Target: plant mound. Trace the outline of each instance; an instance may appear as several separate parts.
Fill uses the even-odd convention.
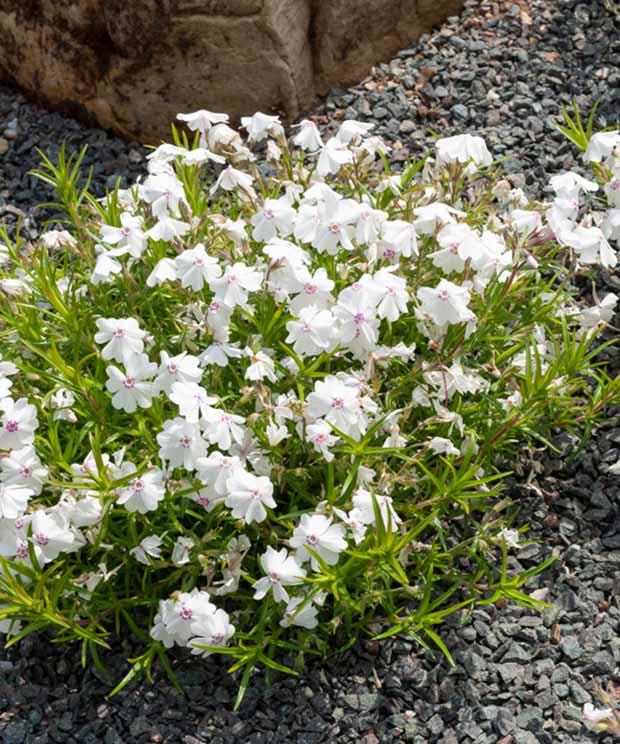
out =
[[[288,660],[349,646],[363,633],[406,633],[447,653],[437,626],[453,612],[504,599],[537,606],[521,587],[540,567],[520,575],[509,571],[508,551],[521,541],[502,493],[506,467],[527,445],[548,446],[555,430],[586,431],[618,391],[596,360],[594,339],[611,316],[616,299],[611,294],[587,308],[577,305],[571,281],[576,273],[615,265],[620,222],[612,209],[602,223],[580,211],[580,197],[599,186],[572,172],[553,178],[553,205],[532,204],[504,179],[481,138],[465,135],[438,140],[435,153],[391,172],[388,148],[366,124],[346,120],[327,142],[311,121],[303,121],[289,142],[278,119],[261,113],[243,120],[247,140],[229,126],[225,115],[201,111],[179,117],[191,132],[151,151],[145,180],[97,201],[80,182],[80,158],[45,160],[38,175],[56,187],[70,230],[48,231],[36,246],[4,236],[0,277],[0,626],[11,644],[35,629],[53,628],[61,641],[80,639],[97,664],[106,636],[125,627],[145,644],[129,675],[148,668],[156,657],[170,670],[165,650],[181,645],[200,655],[227,653],[244,672],[241,695],[256,664],[287,671]],[[620,135],[606,132],[590,142],[590,159],[612,158]],[[604,165],[597,172],[613,196]]]

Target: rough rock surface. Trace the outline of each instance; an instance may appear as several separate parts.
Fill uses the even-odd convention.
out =
[[[336,84],[350,84],[363,77],[374,63],[385,58],[462,6],[462,0],[239,0],[21,0],[0,0],[0,77],[14,81],[33,94],[76,115],[87,116],[123,135],[155,142],[168,135],[170,122],[179,111],[194,110],[200,106],[229,113],[235,117],[258,110],[279,111],[292,119],[319,93]]]

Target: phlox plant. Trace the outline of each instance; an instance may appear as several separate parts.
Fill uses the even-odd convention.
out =
[[[451,657],[441,638],[441,623],[451,614],[506,600],[538,608],[523,585],[548,563],[518,574],[510,570],[508,553],[525,539],[503,490],[510,467],[530,445],[546,448],[559,428],[583,435],[619,394],[598,358],[598,336],[614,309],[610,298],[582,308],[572,286],[575,273],[616,265],[615,250],[580,211],[580,194],[597,186],[573,173],[557,176],[553,206],[529,202],[520,190],[510,188],[481,138],[465,135],[437,140],[435,152],[392,172],[388,146],[364,123],[346,120],[327,141],[312,121],[303,121],[288,138],[277,117],[260,114],[242,119],[245,140],[224,115],[201,111],[179,116],[185,128],[148,155],[148,175],[139,183],[96,200],[81,179],[81,157],[45,158],[37,175],[56,189],[68,229],[47,231],[35,245],[4,234],[0,294],[0,627],[11,645],[35,630],[50,629],[58,641],[78,641],[96,665],[112,634],[130,632],[143,649],[119,687],[158,659],[172,676],[170,649],[182,647],[195,656],[226,654],[241,673],[239,702],[255,666],[296,674],[305,657],[347,649],[360,637],[404,634]]]

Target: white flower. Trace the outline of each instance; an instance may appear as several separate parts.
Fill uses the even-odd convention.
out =
[[[293,126],[300,127],[300,131],[293,139],[293,143],[307,152],[315,152],[323,147],[323,142],[318,128],[315,123],[309,120],[303,120],[298,124]]]
[[[218,496],[222,497],[226,495],[227,491],[227,482],[234,475],[244,470],[240,459],[235,456],[226,456],[218,451],[214,451],[207,457],[202,457],[197,460],[196,465],[197,474],[202,483],[213,489]]]
[[[284,612],[284,616],[280,622],[280,627],[287,628],[292,625],[302,627],[311,630],[318,626],[318,618],[317,620],[318,609],[310,600],[301,610],[297,610],[304,601],[305,597],[299,596],[290,599]]]
[[[173,281],[177,279],[176,266],[174,260],[167,258],[162,258],[155,266],[146,280],[146,285],[151,287],[163,284],[166,281]]]
[[[443,278],[435,288],[427,287],[422,287],[417,291],[417,296],[421,304],[421,311],[440,327],[444,325],[471,321],[475,317],[467,306],[471,298],[470,292],[467,288],[459,286]]]
[[[204,285],[219,277],[222,271],[218,261],[215,257],[208,255],[203,244],[197,244],[193,249],[185,250],[174,259],[176,274],[183,287],[189,287],[195,291],[199,291],[203,289]]]
[[[335,284],[328,276],[325,268],[319,268],[312,274],[305,265],[296,264],[289,270],[279,274],[281,289],[294,296],[289,303],[290,312],[298,316],[302,308],[313,305],[320,309],[327,309],[334,301],[331,292]]]
[[[241,117],[241,125],[248,131],[248,140],[256,142],[263,140],[269,135],[276,136],[284,135],[284,129],[278,116],[268,115],[257,111],[252,117]]]
[[[34,546],[37,558],[42,563],[46,563],[56,559],[61,552],[67,552],[74,547],[76,536],[67,526],[62,517],[58,514],[38,510],[32,514],[31,529],[31,535],[30,539]]]
[[[175,382],[186,383],[199,383],[203,376],[203,372],[198,358],[187,353],[183,352],[173,357],[169,356],[167,352],[161,350],[160,355],[161,360],[155,384],[158,391],[170,393]]]
[[[334,512],[351,531],[355,544],[358,545],[363,541],[367,531],[367,524],[365,521],[365,512],[357,508],[352,509],[348,514],[344,511],[334,507]]]
[[[156,388],[153,382],[148,380],[156,373],[157,365],[149,361],[145,354],[134,354],[125,361],[125,373],[115,366],[111,365],[106,368],[108,379],[106,383],[107,390],[113,394],[112,404],[114,408],[121,409],[128,413],[133,413],[137,407],[146,408],[151,407],[152,399],[156,394]]]
[[[195,545],[194,540],[190,538],[179,536],[176,541],[173,550],[171,558],[172,562],[175,566],[181,566],[190,562],[190,551]]]
[[[308,395],[306,410],[307,414],[315,419],[324,418],[339,430],[350,436],[356,437],[365,430],[360,414],[360,405],[356,389],[344,383],[333,375],[328,375],[324,380],[320,380],[315,383],[314,391]]]
[[[149,229],[145,235],[155,241],[164,241],[169,242],[181,237],[190,229],[190,225],[186,222],[167,216],[160,216],[154,226]]]
[[[319,175],[324,176],[333,175],[337,173],[344,164],[353,162],[353,154],[348,148],[346,144],[336,137],[331,137],[321,149],[317,165],[317,171]]]
[[[166,224],[173,225],[176,220],[171,223],[167,222],[170,214],[177,216],[179,212],[179,203],[186,203],[183,184],[177,178],[175,174],[163,174],[149,175],[142,186],[142,195],[145,201],[150,204],[153,215]],[[152,228],[145,234],[157,239],[166,239],[155,235]]]
[[[613,721],[613,712],[611,708],[596,709],[591,703],[585,703],[583,707],[582,716],[582,720],[588,729],[592,730],[596,730],[596,725],[608,719]]]
[[[75,397],[69,389],[65,388],[58,388],[49,398],[50,409],[54,410],[53,420],[65,420],[74,423],[77,421],[77,417],[71,408],[75,403]]]
[[[497,538],[498,542],[505,541],[507,548],[512,548],[517,549],[521,547],[519,542],[520,536],[519,531],[505,528],[502,528],[498,533]]]
[[[480,137],[467,134],[463,134],[437,140],[435,144],[437,155],[437,162],[439,165],[456,162],[463,163],[471,162],[477,165],[490,165],[493,160],[492,156],[488,150],[485,141]]]
[[[619,298],[613,293],[607,293],[603,299],[597,302],[594,306],[585,308],[580,312],[578,318],[582,327],[587,328],[594,328],[601,323],[605,324],[611,322],[614,315],[616,306]]]
[[[407,283],[405,279],[394,274],[393,267],[386,267],[379,270],[372,278],[373,290],[376,294],[380,293],[378,298],[377,311],[378,317],[393,322],[408,311],[409,294],[407,290]]]
[[[28,487],[37,495],[41,494],[42,487],[48,476],[48,470],[40,461],[33,446],[29,445],[23,448],[11,451],[8,456],[0,459],[0,481],[8,485],[14,484]]]
[[[226,191],[234,191],[238,189],[246,192],[250,194],[254,194],[252,186],[253,177],[250,175],[234,168],[228,165],[220,174],[216,182],[210,189],[211,196],[220,188]]]
[[[355,288],[351,287],[342,290],[333,311],[335,318],[339,321],[337,339],[344,344],[348,344],[356,354],[370,351],[377,345],[379,334],[379,324],[376,314],[376,306],[374,291],[369,291],[363,285]]]
[[[301,357],[317,355],[330,349],[334,342],[334,328],[335,318],[329,310],[321,310],[314,306],[300,308],[299,319],[286,322],[286,328],[289,334],[286,339],[286,343],[293,343],[293,351]]]
[[[0,482],[0,518],[15,519],[24,514],[27,508],[29,500],[35,494],[34,490],[30,487],[13,483],[11,484]]]
[[[144,339],[147,333],[140,329],[138,322],[135,318],[116,319],[112,318],[98,318],[96,322],[98,330],[94,337],[95,343],[107,345],[102,349],[102,357],[107,360],[114,360],[124,364],[128,358],[135,354],[143,353],[144,347]]]
[[[102,512],[102,508],[99,498],[94,495],[84,495],[79,498],[75,498],[71,492],[63,492],[61,499],[50,511],[57,512],[74,527],[85,527],[92,526],[100,520]]]
[[[295,210],[291,207],[288,198],[284,197],[279,199],[266,199],[261,210],[252,216],[251,223],[254,227],[252,235],[256,241],[268,241],[272,239],[277,235],[286,236],[290,234],[293,228],[293,223],[295,216]]]
[[[0,449],[17,449],[33,443],[35,434],[34,433],[38,426],[37,411],[34,405],[28,403],[27,399],[23,398],[16,401],[8,397],[0,398],[0,410],[4,412],[0,420]]]
[[[111,277],[121,273],[123,268],[122,264],[114,258],[112,252],[103,248],[102,246],[97,245],[95,248],[97,252],[97,259],[93,270],[90,277],[90,281],[95,285],[106,283],[111,281]]]
[[[179,406],[179,413],[190,423],[197,423],[201,417],[206,418],[212,409],[211,406],[217,402],[217,398],[213,396],[209,396],[206,390],[201,386],[194,382],[174,382],[171,387],[171,391],[169,395],[170,400]]]
[[[121,227],[117,227],[108,225],[103,225],[101,229],[101,236],[104,243],[117,246],[114,250],[110,251],[110,255],[117,256],[128,254],[136,258],[141,257],[148,243],[142,228],[143,222],[141,217],[133,215],[128,212],[123,212],[120,216]]]
[[[192,654],[200,654],[206,658],[211,652],[195,647],[199,645],[217,647],[225,647],[235,631],[235,627],[230,622],[229,616],[223,609],[217,609],[211,613],[199,615],[192,623],[191,629],[194,636],[189,644],[192,648]]]
[[[118,492],[117,502],[125,507],[130,512],[138,512],[143,514],[156,509],[165,496],[164,476],[162,470],[154,469],[137,476]],[[132,469],[135,473],[135,468],[133,465]]]
[[[562,232],[557,236],[560,242],[573,248],[577,254],[581,262],[588,265],[600,263],[605,268],[614,268],[617,264],[617,257],[615,252],[611,247],[601,230],[596,226],[590,227],[578,226],[571,232]]]
[[[434,202],[425,206],[414,209],[414,214],[416,218],[414,225],[417,232],[423,235],[431,235],[439,228],[447,224],[456,222],[455,217],[465,217],[465,213],[440,202]]]
[[[225,113],[216,113],[206,110],[199,110],[189,113],[179,113],[176,118],[181,121],[185,122],[190,130],[194,131],[198,131],[204,134],[210,130],[213,125],[220,123],[227,123],[229,120],[229,115]]]
[[[227,343],[219,341],[215,341],[203,351],[198,358],[202,365],[207,366],[214,364],[221,367],[227,367],[231,358],[240,358],[243,353],[239,348]]]
[[[355,513],[358,519],[365,524],[370,525],[376,525],[375,514],[373,503],[373,497],[370,492],[365,489],[361,488],[353,495],[353,504]],[[375,494],[374,498],[377,504],[383,524],[386,528],[390,522],[392,531],[396,531],[401,520],[395,511],[392,505],[392,498],[386,495]]]
[[[585,161],[599,163],[611,156],[614,152],[620,155],[620,130],[596,133],[590,138],[587,149],[583,156]]]
[[[225,501],[226,506],[232,509],[232,517],[243,518],[246,524],[253,522],[263,522],[267,515],[265,507],[276,508],[276,503],[273,497],[273,484],[266,476],[256,476],[244,470],[239,470],[230,477],[227,482],[228,494]]]
[[[244,430],[242,426],[246,420],[241,416],[229,413],[221,409],[210,408],[204,416],[204,420],[203,425],[205,433],[211,443],[216,445],[222,450],[229,451],[234,441],[240,445],[244,437]]]
[[[138,545],[129,551],[132,556],[141,563],[145,565],[152,565],[148,557],[156,558],[160,558],[161,552],[162,538],[157,535],[151,535],[142,539]]]
[[[310,558],[313,571],[320,571],[320,566],[316,558],[308,552],[307,547],[315,553],[328,565],[335,565],[338,561],[340,552],[347,549],[348,545],[344,539],[345,529],[340,524],[332,525],[332,519],[322,514],[305,514],[301,516],[299,525],[294,530],[293,536],[289,541],[291,547],[296,548],[298,558],[302,563]]]
[[[273,422],[271,422],[266,426],[265,431],[270,447],[275,448],[284,440],[289,437],[289,431],[285,425],[281,425],[279,426]]]
[[[253,268],[239,262],[231,265],[227,266],[221,278],[211,280],[209,286],[215,294],[215,300],[220,302],[232,310],[237,306],[247,307],[248,293],[258,291],[262,284],[262,275]]]
[[[174,599],[160,601],[159,611],[155,617],[153,626],[150,632],[152,638],[163,643],[166,648],[170,648],[175,644],[185,647],[193,634],[192,626],[200,619],[212,614],[217,608],[211,603],[209,593],[195,588],[190,592],[180,592],[176,594]]]
[[[319,210],[318,215],[319,219],[316,232],[316,236],[312,242],[313,246],[321,253],[326,252],[330,255],[335,255],[341,247],[349,251],[353,250],[352,238],[355,232],[354,224],[358,218],[360,208],[358,203],[351,199],[330,199]]]
[[[314,448],[317,452],[321,453],[327,462],[331,462],[334,458],[334,454],[328,449],[339,441],[339,437],[334,435],[330,426],[326,421],[320,420],[315,423],[309,424],[306,428],[307,439],[311,442]]]
[[[597,191],[599,187],[596,182],[586,179],[577,173],[570,171],[552,176],[550,180],[550,186],[555,192],[557,196],[570,199],[578,195],[581,191],[592,192]]]
[[[254,351],[248,348],[246,352],[251,362],[250,366],[246,369],[244,378],[256,382],[267,378],[270,382],[276,382],[277,378],[275,370],[275,364],[272,358],[264,351]]]
[[[341,125],[336,135],[337,140],[344,144],[348,144],[354,140],[360,139],[367,135],[375,126],[375,124],[371,122],[362,122],[348,119],[344,121]]]
[[[458,456],[461,454],[460,450],[454,446],[450,439],[440,437],[433,437],[428,443],[428,447],[437,454],[442,454]]]
[[[306,572],[293,557],[288,555],[286,548],[277,551],[269,545],[265,553],[260,556],[260,563],[266,576],[258,580],[254,585],[254,599],[260,600],[272,589],[275,602],[289,601],[289,595],[284,587],[302,583],[306,576]]]
[[[198,424],[193,424],[182,418],[178,417],[174,419],[165,421],[163,431],[157,435],[157,441],[160,446],[158,454],[161,459],[167,461],[171,467],[183,467],[188,470],[194,470],[196,461],[206,453],[206,444],[202,437]]]

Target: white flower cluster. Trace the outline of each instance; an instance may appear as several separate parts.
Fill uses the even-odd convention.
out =
[[[96,253],[90,267],[90,288],[112,287],[125,276],[142,278],[151,299],[171,295],[170,317],[149,320],[149,309],[136,308],[135,317],[98,316],[92,336],[104,365],[110,405],[129,421],[145,413],[153,445],[134,462],[124,449],[89,456],[73,468],[75,480],[53,507],[29,509],[30,499],[39,494],[48,476],[33,447],[38,420],[34,404],[10,397],[15,364],[0,362],[0,449],[7,454],[0,461],[0,555],[43,564],[96,540],[103,507],[94,482],[110,483],[115,505],[135,516],[156,513],[168,498],[187,498],[200,515],[231,521],[259,538],[259,525],[290,510],[281,452],[291,442],[327,469],[369,437],[388,453],[406,448],[411,441],[399,422],[415,409],[441,428],[442,435],[423,435],[417,446],[423,453],[452,459],[477,450],[476,438],[453,401],[484,394],[499,374],[491,365],[470,369],[457,352],[442,360],[441,343],[458,332],[465,341],[478,329],[491,287],[509,288],[519,273],[537,271],[536,248],[553,234],[583,264],[613,267],[617,256],[610,243],[620,238],[620,134],[594,136],[586,158],[604,164],[612,174],[604,189],[612,207],[595,225],[580,216],[579,195],[599,187],[574,173],[557,175],[550,182],[556,196],[546,212],[523,210],[523,195],[513,190],[497,194],[504,207],[484,225],[440,197],[438,185],[424,187],[412,200],[406,172],[381,179],[375,189],[352,188],[344,196],[336,182],[344,168],[365,170],[390,148],[371,133],[372,125],[346,120],[326,143],[312,121],[302,121],[293,139],[298,152],[290,153],[278,117],[259,114],[243,119],[248,141],[229,126],[226,115],[202,111],[178,116],[200,139],[196,148],[165,144],[150,153],[146,180],[116,195],[119,218],[99,225]],[[325,594],[307,591],[306,578],[338,563],[342,553],[362,543],[371,527],[398,530],[404,515],[395,507],[390,483],[362,464],[355,476],[346,509],[325,493],[295,510],[295,523],[283,547],[266,543],[257,560],[260,577],[248,575],[242,565],[252,542],[238,533],[218,560],[225,565],[220,579],[195,536],[177,536],[170,559],[176,567],[204,561],[210,586],[162,599],[150,635],[166,646],[225,646],[235,631],[228,614],[210,600],[237,591],[241,578],[252,583],[254,599],[285,603],[280,623],[313,629]],[[443,168],[459,179],[491,164],[492,158],[481,138],[465,135],[437,141],[436,161],[424,166],[429,177]],[[388,381],[390,365],[416,366],[422,375],[411,388],[405,411],[391,407],[377,380],[378,369]],[[127,559],[149,566],[161,560],[164,534],[150,533],[135,541]],[[610,320],[617,298],[608,294],[596,307],[571,313],[585,331]],[[553,354],[542,328],[529,347],[516,349],[509,367],[522,372],[533,349],[543,357]],[[258,144],[282,175],[277,189],[267,190],[250,145]],[[49,400],[56,420],[76,421],[73,392],[60,387]],[[209,188],[190,193],[180,174],[186,167],[201,172],[222,166]],[[18,278],[4,292],[27,295],[31,290],[27,280]],[[85,580],[90,590],[109,575],[105,566]],[[60,295],[83,290],[64,278],[57,283]],[[506,410],[521,402],[517,389],[500,402]],[[417,359],[420,342],[434,353]],[[228,373],[235,387],[218,383]]]

